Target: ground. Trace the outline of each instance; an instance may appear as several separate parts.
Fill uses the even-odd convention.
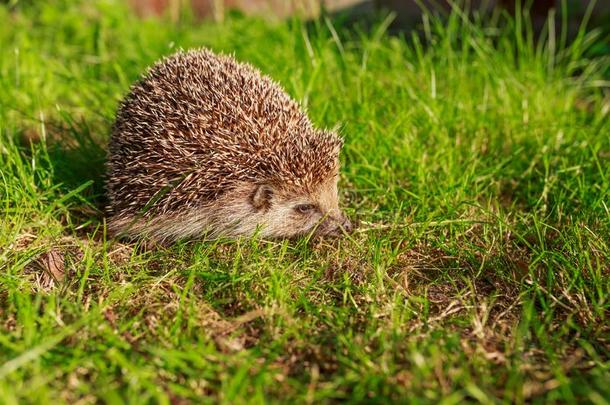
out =
[[[563,35],[561,24],[550,24],[535,41],[526,20],[499,14],[487,19],[455,13],[446,21],[426,17],[418,32],[399,35],[387,34],[389,19],[380,16],[373,25],[350,25],[339,17],[302,23],[296,19],[271,23],[235,14],[221,23],[194,24],[186,17],[175,23],[160,19],[140,21],[117,1],[9,2],[0,6],[0,395],[4,403],[285,402],[484,402],[574,402],[607,403],[610,397],[610,110],[608,49],[598,31],[581,30],[574,38]],[[359,227],[347,238],[328,240],[266,241],[253,238],[234,241],[185,241],[166,247],[113,240],[105,231],[103,179],[106,143],[119,100],[150,63],[178,49],[202,46],[233,55],[262,69],[302,103],[317,126],[337,129],[345,139],[340,182],[342,205]]]

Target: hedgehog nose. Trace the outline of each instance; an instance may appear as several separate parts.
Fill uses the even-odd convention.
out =
[[[353,227],[351,222],[347,216],[343,216],[343,221],[340,225],[344,232],[349,233],[353,230]]]
[[[351,222],[345,215],[341,214],[340,216],[332,218],[327,222],[328,226],[326,233],[330,236],[341,236],[345,233],[350,233],[353,227]]]

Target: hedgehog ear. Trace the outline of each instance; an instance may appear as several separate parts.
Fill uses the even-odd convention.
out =
[[[253,207],[257,210],[267,210],[271,205],[271,200],[274,193],[272,187],[266,184],[261,184],[256,187],[251,197],[251,202]]]

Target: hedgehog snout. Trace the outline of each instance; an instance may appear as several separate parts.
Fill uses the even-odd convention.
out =
[[[353,229],[353,227],[352,223],[348,217],[344,215],[343,218],[343,223],[341,224],[341,228],[347,233],[351,233]]]
[[[328,216],[322,223],[319,229],[319,235],[336,236],[341,236],[344,232],[349,234],[352,230],[352,224],[348,217],[345,214],[341,213],[336,216]]]

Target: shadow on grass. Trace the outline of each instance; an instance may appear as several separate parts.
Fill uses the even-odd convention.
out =
[[[500,14],[510,15],[513,19],[519,12],[526,21],[524,27],[532,29],[535,38],[539,38],[545,30],[550,18],[554,21],[554,27],[561,27],[565,24],[569,41],[575,39],[582,23],[586,21],[587,31],[597,30],[601,32],[600,39],[610,35],[610,7],[603,1],[593,2],[593,8],[589,10],[590,2],[570,2],[565,10],[559,1],[554,4],[532,2],[517,2],[510,0],[504,0],[499,2],[481,1],[465,2],[467,14],[472,18],[490,21],[501,22]],[[444,2],[413,0],[363,0],[338,10],[327,13],[334,27],[358,27],[367,31],[375,27],[380,21],[385,20],[389,21],[388,32],[393,35],[404,35],[409,36],[411,32],[416,32],[420,35],[424,35],[424,24],[422,19],[424,14],[432,15],[442,21],[448,21],[452,8],[449,2]],[[605,40],[601,40],[593,51],[597,55],[605,55],[610,53],[610,48]],[[456,6],[461,3],[457,1]]]
[[[90,123],[84,119],[76,120],[69,116],[63,115],[58,119],[45,123],[44,130],[25,129],[21,133],[20,141],[22,153],[29,159],[33,153],[44,151],[46,144],[46,158],[53,188],[59,190],[62,195],[74,194],[73,207],[69,210],[86,221],[102,221],[107,200],[104,189],[107,135],[110,131],[107,124],[102,122]]]

